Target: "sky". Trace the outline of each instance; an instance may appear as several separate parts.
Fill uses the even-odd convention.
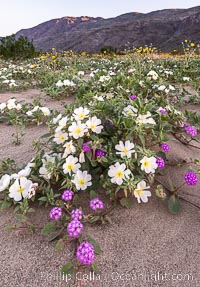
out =
[[[188,8],[196,6],[200,6],[200,0],[142,0],[138,1],[128,0],[0,0],[0,36],[6,36],[25,28],[30,28],[44,22],[49,20],[66,16],[93,16],[95,17],[100,16],[105,18],[109,18],[130,12],[139,12],[146,13],[157,10],[175,8]]]

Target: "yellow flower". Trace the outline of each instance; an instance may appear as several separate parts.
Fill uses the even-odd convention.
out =
[[[193,47],[195,46],[195,43],[191,43],[190,46]]]

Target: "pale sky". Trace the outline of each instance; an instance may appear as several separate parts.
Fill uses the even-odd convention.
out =
[[[141,0],[139,1],[125,0],[53,0],[0,0],[0,36],[5,36],[16,32],[24,28],[30,28],[44,22],[49,20],[66,16],[93,16],[95,17],[100,16],[105,18],[109,18],[130,12],[140,12],[145,13],[157,10],[175,8],[188,8],[198,6],[200,6],[200,0]]]

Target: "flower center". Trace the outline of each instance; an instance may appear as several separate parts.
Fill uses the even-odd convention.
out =
[[[72,163],[69,163],[67,166],[68,170],[72,170],[74,166]]]
[[[62,142],[65,138],[63,135],[60,135],[59,138]]]
[[[145,167],[149,167],[150,166],[150,162],[146,161],[145,160],[143,164]]]
[[[79,116],[80,119],[84,119],[85,117],[86,116],[82,113],[80,113]]]
[[[141,196],[143,191],[140,189],[136,189],[135,192],[140,196]]]
[[[123,172],[120,170],[116,172],[116,177],[118,178],[122,178],[123,176]]]
[[[90,128],[92,129],[96,128],[96,125],[92,123],[91,122]]]
[[[81,186],[84,186],[86,182],[85,181],[83,178],[81,178],[78,180],[78,184]]]
[[[124,148],[123,153],[127,155],[127,154],[129,150],[126,148]]]
[[[81,133],[81,129],[80,128],[76,128],[75,130],[75,134],[79,135]]]
[[[17,192],[22,193],[23,193],[25,189],[23,187],[19,187],[17,191]]]

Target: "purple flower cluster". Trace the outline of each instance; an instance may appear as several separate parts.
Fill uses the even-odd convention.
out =
[[[168,144],[164,143],[161,143],[160,146],[163,152],[167,153],[168,151],[169,153],[170,148]]]
[[[82,220],[83,214],[83,213],[81,209],[75,209],[71,211],[71,218],[74,220]]]
[[[102,201],[98,198],[95,198],[91,200],[90,203],[90,208],[95,211],[95,210],[99,209],[103,209],[104,207],[104,205]]]
[[[132,95],[129,97],[131,100],[134,100],[138,97],[136,95]]]
[[[67,230],[70,237],[74,237],[75,238],[79,236],[83,229],[83,224],[78,220],[73,220],[70,222],[69,223],[67,227]]]
[[[157,157],[156,160],[156,162],[159,168],[162,169],[165,167],[165,162],[163,158],[161,157]]]
[[[185,131],[188,135],[189,134],[194,137],[197,135],[197,129],[195,127],[187,125],[185,125],[184,129],[185,127]]]
[[[110,127],[114,127],[114,125],[110,120],[106,120],[104,123],[105,126]]]
[[[84,144],[83,142],[82,149],[83,151],[87,153],[91,152],[91,148],[89,146],[90,142],[85,142]]]
[[[184,176],[184,177],[186,184],[190,186],[190,185],[194,185],[193,186],[197,184],[198,181],[197,176],[194,172],[190,171],[188,171]]]
[[[106,156],[106,152],[104,150],[100,149],[96,149],[95,154],[96,157],[100,157],[101,158],[105,156]]]
[[[67,201],[71,201],[74,195],[74,192],[71,190],[64,190],[64,191],[62,195],[62,200]]]
[[[89,242],[82,242],[79,246],[76,253],[76,256],[78,259],[82,264],[91,265],[93,263],[95,254],[94,253],[94,249],[93,245]]]
[[[52,208],[49,215],[51,219],[55,220],[59,220],[59,219],[62,215],[62,208],[58,207],[53,207],[55,208]]]
[[[166,116],[167,112],[165,109],[160,109],[159,111],[161,114],[165,114]]]

